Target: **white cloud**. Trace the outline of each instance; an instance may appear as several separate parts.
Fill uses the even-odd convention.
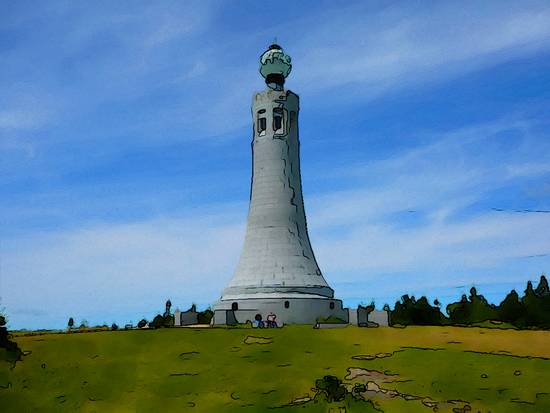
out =
[[[519,146],[529,148],[530,122],[514,120],[509,122],[501,121],[444,133],[433,143],[418,147],[388,159],[350,167],[339,172],[343,179],[360,178],[351,190],[322,193],[307,199],[309,223],[314,248],[321,267],[331,282],[352,283],[360,289],[367,282],[376,284],[381,291],[388,288],[388,280],[379,278],[379,274],[406,273],[411,277],[399,287],[405,289],[420,285],[441,286],[443,282],[418,278],[421,273],[446,273],[446,282],[461,282],[464,271],[482,269],[493,272],[493,276],[477,278],[477,282],[501,282],[509,275],[498,272],[510,262],[526,256],[547,254],[550,243],[550,216],[546,214],[521,214],[494,212],[489,209],[470,208],[477,202],[483,201],[489,192],[504,186],[513,179],[540,171],[537,167],[529,168],[529,174],[509,174],[524,156]],[[112,318],[119,308],[128,311],[153,311],[164,298],[171,297],[179,307],[194,300],[205,303],[214,301],[233,272],[239,256],[244,236],[244,204],[231,204],[206,209],[185,218],[167,217],[126,224],[97,224],[78,229],[16,237],[3,242],[1,284],[5,306],[14,310],[13,322],[21,324],[35,320],[55,320],[58,326],[67,314],[89,314],[89,320],[101,309],[109,309]],[[479,147],[489,148],[510,136],[509,131],[520,132],[509,151],[500,154],[507,162],[492,163],[494,153],[488,158],[479,154]],[[48,313],[34,317],[16,310],[20,302],[28,303],[35,313],[43,311]]]
[[[214,301],[233,272],[236,265],[244,237],[244,226],[242,222],[235,222],[231,212],[221,215],[200,216],[183,219],[171,218],[150,220],[131,224],[96,225],[86,228],[33,235],[5,241],[2,250],[2,271],[0,279],[3,302],[8,311],[25,303],[26,307],[38,309],[48,314],[43,318],[58,323],[68,314],[96,314],[105,309],[116,319],[115,312],[122,308],[137,311],[146,311],[157,306],[168,297],[172,297],[175,305],[181,306],[196,301],[206,303]],[[24,314],[16,314],[10,318],[16,324],[33,323],[32,318]]]
[[[423,85],[432,80],[446,79],[549,49],[550,41],[550,9],[547,5],[540,7],[509,7],[501,3],[472,8],[457,4],[441,3],[429,7],[412,9],[401,5],[367,13],[361,8],[344,9],[340,13],[332,11],[321,17],[305,35],[295,51],[295,82],[303,86],[304,91],[313,93],[348,84],[353,84],[357,99],[370,99],[389,89],[402,86]],[[362,91],[358,96],[357,87]]]
[[[368,101],[388,91],[406,87],[424,85],[435,80],[448,79],[504,62],[548,51],[550,41],[550,9],[545,4],[513,5],[498,3],[472,8],[456,4],[443,4],[412,8],[405,5],[378,7],[361,5],[312,9],[310,14],[276,23],[266,22],[259,32],[257,27],[241,28],[233,33],[219,31],[215,23],[225,12],[223,7],[198,3],[186,4],[155,5],[139,8],[123,6],[91,11],[80,6],[44,8],[32,18],[18,19],[20,28],[36,23],[41,15],[59,26],[48,34],[56,38],[54,50],[42,44],[42,38],[30,38],[30,42],[4,56],[12,73],[19,73],[17,67],[26,67],[32,59],[40,69],[39,74],[31,67],[25,78],[42,83],[55,98],[56,116],[67,122],[106,104],[143,99],[170,85],[180,95],[168,101],[149,116],[140,117],[138,125],[125,125],[128,129],[149,127],[158,128],[159,120],[182,130],[181,139],[229,134],[249,122],[249,104],[253,89],[262,85],[256,70],[258,50],[258,38],[274,31],[294,34],[282,40],[293,58],[294,66],[288,86],[303,94],[317,94],[332,88],[353,84],[352,88],[342,88],[330,97],[333,103],[350,99]]]
[[[320,262],[327,273],[349,273],[350,281],[360,282],[361,278],[377,273],[435,271],[440,270],[450,274],[476,268],[500,268],[509,260],[550,252],[550,216],[546,214],[513,214],[490,211],[499,204],[488,204],[494,192],[505,188],[510,193],[510,185],[519,179],[547,172],[541,161],[547,152],[543,145],[531,145],[532,126],[530,121],[513,120],[508,122],[502,120],[445,133],[433,143],[421,146],[387,159],[349,167],[339,171],[342,180],[354,179],[355,187],[349,190],[315,195],[307,200],[310,228]],[[533,159],[532,163],[518,163],[523,158]],[[499,154],[494,152],[494,147],[501,147]]]
[[[433,220],[442,220],[455,210],[460,210],[477,201],[488,192],[510,184],[512,178],[518,177],[518,159],[529,158],[534,161],[523,164],[521,171],[530,173],[543,171],[545,149],[539,144],[537,148],[527,144],[531,131],[532,121],[514,119],[496,121],[441,133],[428,144],[415,147],[386,159],[348,166],[339,170],[331,171],[331,175],[356,184],[350,189],[315,195],[307,203],[311,210],[310,217],[319,227],[341,225],[347,225],[384,219],[397,212],[411,211],[430,214]],[[497,152],[495,148],[506,142],[510,149]],[[515,137],[512,132],[522,137]]]
[[[364,276],[378,272],[390,273],[408,271],[412,273],[439,270],[450,275],[465,269],[484,268],[494,268],[504,264],[508,260],[532,255],[549,253],[550,240],[550,217],[538,215],[500,214],[494,213],[473,217],[457,223],[429,223],[423,227],[405,228],[397,226],[359,223],[349,235],[342,237],[328,237],[318,240],[316,245],[321,264],[326,272],[364,271]],[[415,284],[420,281],[415,279],[411,283]],[[360,278],[351,281],[359,282]]]

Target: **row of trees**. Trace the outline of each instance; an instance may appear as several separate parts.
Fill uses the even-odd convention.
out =
[[[471,288],[469,297],[464,294],[458,302],[449,304],[446,308],[447,317],[441,312],[439,302],[435,299],[433,307],[424,296],[417,300],[405,294],[400,301],[396,303],[394,308],[390,313],[391,324],[410,325],[470,325],[490,320],[506,322],[520,328],[536,327],[541,328],[550,328],[550,291],[546,277],[542,274],[537,288],[533,288],[532,282],[528,282],[524,295],[520,298],[516,291],[512,290],[499,305],[490,304],[483,295],[478,294],[477,289]]]
[[[171,301],[167,299],[165,306],[165,312],[162,314],[157,314],[151,322],[146,319],[141,319],[136,326],[140,329],[149,328],[167,328],[174,327],[175,323],[174,315],[171,311]],[[209,308],[203,311],[197,312],[196,305],[192,304],[191,308],[187,312],[196,313],[197,321],[198,324],[209,324],[214,314],[212,310]],[[71,316],[67,323],[69,331],[76,329],[74,320]],[[88,324],[84,319],[78,328],[80,330],[89,329]],[[110,329],[114,331],[119,329],[117,324],[113,323]],[[93,329],[108,329],[108,326],[98,326]],[[124,328],[130,328],[132,325],[128,325]]]

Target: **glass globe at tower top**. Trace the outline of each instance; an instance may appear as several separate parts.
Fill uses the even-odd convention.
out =
[[[290,73],[292,68],[290,56],[284,53],[283,49],[278,44],[273,44],[260,56],[260,73],[264,78],[266,83],[271,89],[278,90],[282,90],[284,85],[285,79]]]

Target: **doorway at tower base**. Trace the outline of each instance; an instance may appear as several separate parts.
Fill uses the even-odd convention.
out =
[[[270,299],[262,298],[240,298],[233,300],[221,300],[216,303],[214,310],[214,325],[229,325],[239,323],[253,322],[258,314],[266,321],[268,314],[275,314],[277,325],[294,324],[309,324],[314,325],[321,320],[335,320],[339,319],[343,323],[348,323],[349,316],[348,309],[343,307],[341,300],[326,298],[288,298],[283,297]]]

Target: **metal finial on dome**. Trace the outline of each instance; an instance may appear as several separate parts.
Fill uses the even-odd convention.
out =
[[[290,73],[292,67],[290,56],[284,53],[283,48],[274,42],[261,56],[260,61],[260,73],[265,79],[266,83],[271,89],[282,90],[286,78]]]

